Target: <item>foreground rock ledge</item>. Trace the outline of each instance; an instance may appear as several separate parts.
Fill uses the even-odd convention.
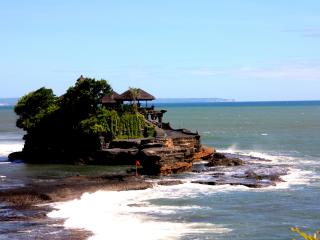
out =
[[[265,164],[269,161],[266,159],[259,159],[251,157],[247,157],[243,159],[241,159],[236,156],[230,154],[214,153],[211,159],[206,163],[202,169],[193,171],[200,172],[207,172],[207,176],[210,177],[205,180],[201,180],[193,181],[192,183],[204,184],[209,185],[240,185],[245,186],[251,188],[262,188],[271,186],[275,186],[279,183],[284,182],[281,176],[287,175],[289,170],[287,166],[277,165],[273,165]]]

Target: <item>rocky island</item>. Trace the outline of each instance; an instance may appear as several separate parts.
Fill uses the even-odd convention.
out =
[[[22,232],[18,227],[15,231],[5,233],[20,237],[24,231],[29,231],[30,225],[45,229],[35,237],[45,238],[47,233],[60,231],[56,239],[86,239],[93,234],[83,229],[68,229],[62,227],[62,220],[54,220],[47,217],[47,213],[54,210],[52,203],[71,200],[82,197],[84,193],[92,193],[99,190],[106,191],[116,191],[141,190],[162,185],[169,186],[183,184],[187,181],[194,184],[215,185],[239,185],[251,188],[265,188],[283,182],[282,176],[289,174],[287,166],[275,165],[270,165],[267,159],[262,159],[246,156],[218,153],[214,148],[202,145],[199,133],[184,129],[175,129],[162,120],[166,110],[148,106],[148,101],[152,101],[156,98],[142,89],[132,88],[121,94],[116,93],[105,80],[97,80],[81,76],[72,87],[68,89],[66,93],[58,97],[54,95],[51,89],[41,88],[22,97],[18,102],[14,109],[18,117],[16,125],[25,131],[24,139],[25,143],[22,151],[11,153],[8,158],[13,161],[21,160],[27,163],[45,164],[49,163],[66,164],[97,165],[135,165],[141,175],[137,176],[134,172],[94,174],[90,175],[76,173],[70,176],[55,177],[43,175],[31,179],[22,186],[15,188],[2,189],[0,192],[1,210],[4,214],[0,217],[0,221],[7,223],[15,222],[23,226]],[[174,177],[161,177],[164,175],[175,174],[184,172],[191,173]],[[183,179],[185,175],[194,176],[191,181]]]
[[[200,140],[200,135],[185,129],[173,129],[170,124],[163,122],[163,117],[166,110],[160,109],[155,109],[153,105],[148,107],[147,103],[156,98],[142,89],[132,88],[121,94],[116,93],[105,80],[97,80],[80,76],[75,85],[69,88],[65,94],[59,97],[55,96],[51,89],[41,88],[22,97],[18,102],[14,110],[19,117],[16,126],[26,131],[24,138],[25,144],[22,152],[16,152],[9,155],[10,160],[21,160],[31,163],[61,163],[119,165],[123,164],[132,165],[139,164],[144,174],[152,175],[177,173],[191,170],[194,161],[211,158],[215,149],[202,146]],[[140,102],[146,102],[143,108]]]

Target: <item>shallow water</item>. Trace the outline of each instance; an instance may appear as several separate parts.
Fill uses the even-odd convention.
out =
[[[85,195],[79,200],[56,205],[57,210],[48,215],[53,218],[60,217],[66,218],[65,227],[82,227],[96,233],[91,239],[104,239],[111,236],[115,239],[257,239],[291,239],[298,236],[290,232],[290,227],[298,226],[307,231],[313,232],[320,228],[320,111],[320,102],[305,103],[247,103],[170,105],[163,107],[169,110],[165,117],[176,128],[184,127],[197,131],[201,134],[203,143],[212,146],[223,152],[267,159],[270,166],[284,165],[290,169],[289,174],[283,177],[287,181],[276,186],[262,189],[253,189],[242,186],[232,186],[228,185],[212,186],[190,183],[194,180],[208,178],[206,174],[192,173],[170,176],[166,178],[183,180],[185,184],[174,186],[157,186],[152,189],[137,191],[115,192],[99,192]],[[1,183],[12,180],[30,179],[40,176],[50,175],[54,177],[76,173],[94,174],[98,171],[123,171],[106,167],[86,167],[82,169],[72,166],[62,166],[13,164],[5,162],[5,154],[22,146],[22,140],[10,140],[10,136],[22,133],[9,130],[8,134],[3,130],[0,135],[0,149],[3,159],[0,165]]]

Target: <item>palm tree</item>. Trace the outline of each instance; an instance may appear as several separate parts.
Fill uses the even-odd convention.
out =
[[[130,87],[129,90],[130,91],[133,102],[133,109],[135,112],[139,112],[138,111],[137,101],[139,101],[140,95],[140,93],[139,88],[134,88]]]

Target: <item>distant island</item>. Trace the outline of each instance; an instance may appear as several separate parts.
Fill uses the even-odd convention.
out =
[[[154,101],[156,103],[162,103],[160,104],[169,103],[207,103],[224,102],[234,102],[237,100],[233,99],[213,98],[159,98]]]
[[[0,106],[13,106],[18,102],[18,98],[0,98]]]
[[[213,98],[212,98],[156,98],[153,103],[156,104],[176,103],[213,103],[218,102],[216,103],[223,102],[236,102],[236,100],[234,99]],[[14,106],[18,102],[19,98],[0,98],[0,106]]]

